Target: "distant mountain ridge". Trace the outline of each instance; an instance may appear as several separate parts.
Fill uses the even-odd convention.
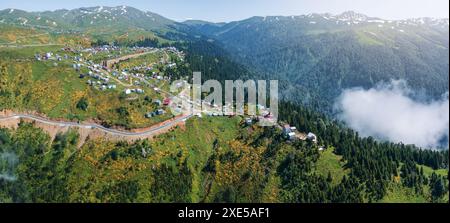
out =
[[[222,27],[227,25],[231,26],[250,21],[254,22],[259,20],[263,22],[273,23],[276,22],[282,23],[288,21],[294,21],[312,24],[322,23],[327,22],[333,25],[344,25],[351,26],[375,23],[380,23],[400,25],[430,25],[446,29],[445,28],[449,26],[449,18],[437,18],[423,17],[406,19],[396,20],[391,20],[368,16],[363,14],[352,11],[347,11],[337,15],[329,13],[313,13],[304,15],[282,16],[255,16],[240,21],[217,23],[199,20],[188,20],[182,23],[193,26],[206,26],[208,25],[218,27]]]
[[[416,90],[421,92],[429,98],[439,98],[448,91],[449,71],[449,19],[424,18],[401,20],[385,20],[349,11],[339,15],[323,14],[311,14],[299,16],[285,16],[253,17],[245,20],[223,24],[197,23],[191,26],[197,31],[218,41],[234,56],[235,60],[250,66],[263,76],[258,78],[268,78],[281,80],[283,97],[289,100],[311,105],[319,109],[331,112],[334,101],[344,89],[356,87],[370,88],[381,82],[388,82],[392,79],[404,79]]]
[[[327,110],[331,109],[334,99],[346,88],[358,87],[369,88],[380,82],[386,82],[392,79],[405,79],[415,90],[419,90],[431,98],[438,98],[448,90],[449,72],[449,19],[420,18],[400,20],[386,20],[350,11],[335,15],[329,13],[292,16],[281,16],[253,17],[240,21],[225,23],[214,23],[196,20],[191,20],[180,23],[151,12],[145,12],[135,8],[126,6],[108,7],[99,6],[66,10],[61,10],[38,12],[29,12],[13,9],[0,10],[0,25],[3,24],[55,30],[71,30],[89,34],[95,38],[110,41],[110,36],[119,36],[123,39],[139,40],[145,37],[157,36],[174,40],[194,40],[204,37],[208,38],[228,51],[235,61],[244,65],[260,75],[253,78],[280,79],[282,92],[285,99],[306,104],[311,104],[315,107]]]
[[[118,6],[114,7],[104,6],[97,6],[95,7],[83,7],[69,10],[65,9],[60,9],[52,11],[30,12],[18,9],[9,9],[0,10],[0,23],[25,24],[36,24],[53,26],[74,27],[82,27],[97,26],[106,21],[113,23],[119,23],[123,20],[127,20],[131,24],[140,25],[144,28],[157,29],[178,23],[174,21],[152,12],[148,11],[144,11],[128,6]],[[181,23],[192,26],[200,26],[209,25],[219,27],[241,23],[248,21],[260,20],[268,22],[277,22],[289,20],[299,20],[304,19],[311,24],[325,21],[334,22],[339,25],[357,25],[361,23],[393,23],[398,24],[421,25],[425,24],[437,26],[444,28],[449,25],[449,19],[425,18],[414,18],[402,20],[389,20],[372,17],[352,11],[347,11],[337,15],[326,13],[321,14],[317,13],[313,13],[305,15],[287,16],[267,16],[263,17],[259,16],[252,17],[241,21],[216,23],[199,20],[188,20]]]
[[[0,10],[0,23],[9,24],[49,27],[49,28],[58,29],[88,30],[90,29],[111,27],[117,29],[128,29],[132,28],[141,29],[149,31],[157,31],[170,29],[170,26],[176,22],[151,12],[145,12],[132,7],[124,6],[111,7],[100,6],[96,7],[90,7],[68,10],[64,9],[52,11],[36,12],[27,12],[22,10],[10,9]]]

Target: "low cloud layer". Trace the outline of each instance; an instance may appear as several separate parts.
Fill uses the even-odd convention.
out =
[[[12,153],[6,152],[0,152],[0,180],[10,181],[14,181],[18,179],[17,178],[14,173],[15,168],[18,163],[18,159],[16,155]]]
[[[392,81],[391,83],[378,86],[369,90],[359,89],[351,89],[345,90],[336,102],[336,107],[339,112],[338,118],[343,121],[352,128],[356,130],[363,136],[371,136],[383,140],[388,140],[394,142],[402,142],[406,144],[414,144],[426,148],[448,147],[449,127],[449,100],[448,93],[439,101],[424,102],[412,98],[413,93],[406,85],[405,81]]]

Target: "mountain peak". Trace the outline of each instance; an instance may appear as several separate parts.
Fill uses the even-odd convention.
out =
[[[0,10],[0,12],[2,12],[7,14],[20,13],[24,13],[25,11],[18,9],[10,8],[6,8],[8,9]]]
[[[352,11],[346,11],[336,16],[338,19],[352,21],[366,21],[369,17],[363,14]]]

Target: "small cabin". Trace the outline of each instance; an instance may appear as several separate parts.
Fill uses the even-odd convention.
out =
[[[317,143],[317,136],[313,133],[310,132],[309,134],[308,132],[307,139],[315,143]]]
[[[168,98],[166,98],[165,100],[164,98],[163,104],[164,106],[168,106],[171,102],[172,101]]]

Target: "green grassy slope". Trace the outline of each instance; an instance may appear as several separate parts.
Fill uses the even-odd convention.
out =
[[[72,68],[73,60],[53,61],[37,61],[33,58],[35,53],[52,52],[56,54],[74,56],[74,53],[64,52],[56,46],[44,47],[8,48],[0,48],[1,67],[0,76],[2,81],[0,85],[2,92],[0,96],[0,109],[13,109],[17,111],[36,111],[53,118],[61,118],[71,120],[84,120],[95,119],[107,125],[117,125],[132,128],[146,127],[170,118],[169,114],[149,119],[144,118],[145,113],[156,110],[155,104],[144,100],[148,96],[151,100],[162,99],[164,97],[145,85],[140,87],[146,92],[138,95],[131,100],[121,96],[127,87],[117,83],[111,83],[117,85],[117,89],[103,91],[92,88],[86,84],[87,78],[79,78],[80,73],[87,73],[87,68],[83,68],[79,73]],[[158,62],[162,54],[149,55],[144,58],[147,64]],[[81,110],[75,106],[82,98],[86,98],[88,102],[88,107],[86,111]],[[121,107],[127,108],[128,114],[124,117],[116,112]],[[128,62],[122,68],[130,68],[134,63]],[[161,82],[154,84],[159,85],[165,83]],[[137,61],[144,62],[139,57]]]
[[[350,172],[350,170],[346,169],[345,166],[345,161],[342,160],[342,157],[334,154],[334,148],[330,148],[320,153],[320,157],[316,164],[316,169],[317,173],[324,177],[328,177],[329,172],[330,173],[332,177],[333,181],[332,181],[334,185],[339,184],[337,183],[341,182],[342,178]]]

